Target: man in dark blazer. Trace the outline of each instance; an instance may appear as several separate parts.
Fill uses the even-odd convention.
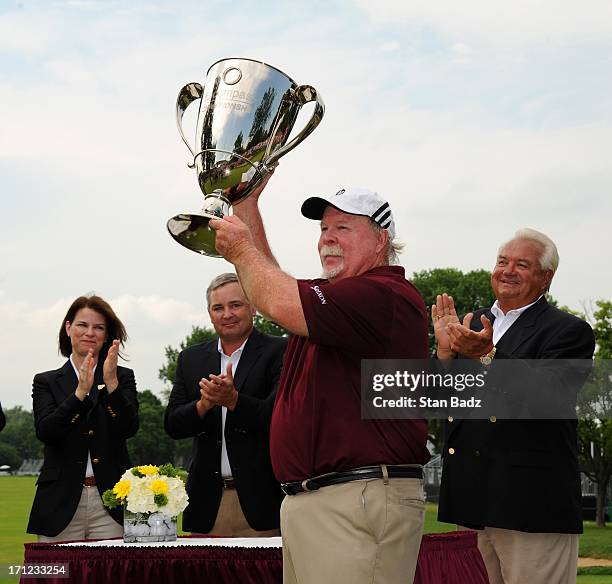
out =
[[[578,534],[582,532],[581,492],[577,451],[577,421],[567,419],[499,419],[493,415],[487,420],[449,420],[446,429],[443,472],[438,515],[439,520],[478,530],[478,545],[486,564],[491,584],[575,584],[578,547]],[[437,343],[437,357],[447,364],[455,357],[480,360],[484,368],[494,359],[592,359],[595,335],[587,323],[548,304],[544,296],[557,268],[559,259],[555,244],[546,236],[530,228],[517,231],[512,240],[500,247],[491,282],[497,300],[492,307],[465,316],[462,325],[457,317],[451,298],[445,294],[438,297],[432,311]],[[561,401],[568,397],[584,379],[570,375],[555,378]],[[517,361],[517,370],[524,365]]]
[[[4,428],[6,424],[6,418],[4,413],[2,410],[1,403],[0,406],[0,430],[1,432]]]
[[[175,380],[165,415],[165,431],[175,439],[193,437],[193,456],[187,484],[189,503],[183,514],[183,530],[227,536],[246,537],[279,535],[279,514],[282,493],[272,471],[269,453],[269,428],[272,409],[287,339],[263,334],[253,328],[254,311],[247,300],[235,274],[222,274],[212,281],[207,291],[208,312],[219,339],[187,348],[179,354]]]

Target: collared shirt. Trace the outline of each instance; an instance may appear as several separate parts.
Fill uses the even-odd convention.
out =
[[[220,337],[218,343],[218,350],[221,356],[221,375],[225,374],[229,363],[232,363],[232,375],[235,377],[238,366],[243,350],[248,338],[243,342],[241,346],[232,353],[231,356],[226,355],[223,350]],[[222,406],[222,442],[221,465],[221,475],[225,478],[232,477],[232,472],[228,457],[225,436],[224,434],[227,411],[226,407]]]
[[[273,412],[270,433],[270,450],[273,469],[280,482],[296,481],[333,471],[343,471],[365,466],[384,464],[425,464],[430,457],[426,447],[427,433],[426,420],[417,419],[363,419],[361,411],[361,359],[426,359],[428,354],[427,328],[428,320],[424,302],[417,290],[405,278],[404,269],[398,266],[379,266],[357,276],[342,278],[332,284],[325,280],[298,280],[298,289],[309,333],[308,337],[290,336]]]
[[[88,457],[86,470],[85,477],[94,477],[94,472],[91,457],[89,450],[88,451]],[[73,368],[78,379],[80,379],[80,371],[76,366],[74,362],[72,353],[69,358],[71,364]],[[94,373],[97,366],[97,362],[94,366]]]
[[[523,312],[538,302],[543,295],[540,295],[535,301],[525,306],[515,309],[509,310],[505,315],[499,306],[498,300],[497,299],[491,308],[491,312],[495,317],[493,324],[493,344],[496,345],[502,337],[510,328]]]

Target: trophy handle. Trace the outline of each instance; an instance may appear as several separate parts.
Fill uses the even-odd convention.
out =
[[[315,88],[309,85],[301,85],[296,88],[291,98],[299,103],[300,108],[306,103],[314,101],[316,102],[314,111],[310,119],[302,130],[291,140],[286,144],[277,150],[264,161],[264,166],[272,166],[283,156],[294,148],[310,135],[320,122],[324,114],[325,106],[322,98],[317,92]]]
[[[179,92],[176,103],[176,119],[178,130],[183,141],[190,151],[194,158],[196,153],[186,138],[183,130],[182,121],[183,115],[188,106],[194,101],[202,98],[203,92],[204,90],[201,84],[194,82],[186,85]],[[188,163],[188,168],[192,168],[196,165],[193,163]]]

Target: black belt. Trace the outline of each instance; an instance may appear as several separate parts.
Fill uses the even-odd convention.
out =
[[[234,477],[222,477],[223,487],[225,489],[235,489],[235,482],[233,478]]]
[[[294,495],[302,492],[315,491],[322,487],[358,480],[384,478],[383,470],[382,466],[369,466],[348,471],[323,474],[306,480],[281,484],[281,489],[287,495]],[[387,475],[388,478],[412,478],[423,479],[422,467],[386,465]]]

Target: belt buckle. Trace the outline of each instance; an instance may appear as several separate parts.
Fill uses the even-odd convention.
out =
[[[95,477],[93,476],[88,476],[83,479],[83,486],[89,488],[94,487],[96,486]]]
[[[286,494],[284,495],[292,496],[296,495],[299,492],[301,492],[297,485],[292,483],[284,483],[286,484],[281,484],[281,490]]]
[[[223,484],[223,488],[226,489],[235,489],[235,482],[233,477],[222,477]]]

